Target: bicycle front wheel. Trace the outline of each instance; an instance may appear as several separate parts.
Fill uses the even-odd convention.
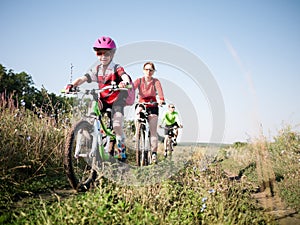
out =
[[[92,164],[95,159],[88,157],[91,150],[93,138],[91,134],[93,131],[93,125],[86,121],[80,121],[72,127],[67,137],[64,153],[64,169],[67,176],[69,182],[72,187],[77,190],[81,188],[89,189],[91,183],[95,181],[97,174],[97,172],[92,168]]]
[[[144,155],[145,151],[146,144],[145,141],[145,125],[141,123],[138,123],[137,127],[136,140],[136,165],[138,166],[142,166],[146,165],[145,154]]]
[[[171,159],[172,158],[173,146],[172,136],[169,135],[167,139],[167,147],[168,157]]]

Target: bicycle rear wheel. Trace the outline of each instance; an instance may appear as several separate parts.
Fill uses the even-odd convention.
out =
[[[91,134],[93,131],[93,125],[86,121],[80,121],[72,127],[67,137],[64,153],[64,169],[67,176],[69,182],[72,187],[77,190],[82,189],[89,189],[91,184],[94,182],[97,176],[97,172],[92,167],[93,161],[95,161],[95,157],[91,158],[89,155],[91,149],[93,138]],[[75,158],[75,154],[77,155]]]

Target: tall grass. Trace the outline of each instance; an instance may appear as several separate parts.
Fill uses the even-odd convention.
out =
[[[274,173],[278,186],[278,193],[283,200],[291,207],[295,209],[299,212],[300,210],[300,134],[297,132],[292,130],[290,126],[287,126],[280,131],[278,135],[274,138],[274,142],[270,143],[269,147],[270,157],[272,162],[274,162],[272,166]]]
[[[33,189],[33,183],[38,179],[42,179],[46,176],[55,175],[57,172],[62,173],[62,151],[64,144],[65,130],[55,126],[55,122],[52,118],[41,114],[38,116],[31,111],[27,110],[23,106],[16,107],[12,98],[8,99],[2,98],[0,104],[0,173],[1,177],[0,188],[1,195],[0,200],[1,204],[6,206],[2,208],[10,209],[10,203],[13,203],[16,199],[42,188],[40,186]]]
[[[48,116],[39,117],[35,114],[20,107],[16,108],[11,102],[2,100],[0,107],[0,167],[1,178],[0,189],[1,193],[0,202],[0,223],[21,224],[276,224],[274,217],[266,212],[253,197],[253,193],[270,189],[271,194],[280,196],[288,206],[296,210],[300,209],[299,160],[299,150],[300,138],[299,134],[289,129],[285,129],[271,142],[261,139],[251,143],[220,149],[217,155],[208,154],[213,151],[208,147],[196,147],[192,156],[185,165],[169,178],[163,181],[141,186],[124,186],[106,178],[100,179],[99,186],[90,192],[71,195],[67,198],[63,198],[54,192],[51,199],[40,197],[23,206],[15,209],[16,193],[31,197],[48,189],[61,188],[66,184],[62,167],[62,152],[68,126],[59,126]],[[175,151],[183,150],[181,146],[177,146]],[[62,176],[64,181],[56,183]]]

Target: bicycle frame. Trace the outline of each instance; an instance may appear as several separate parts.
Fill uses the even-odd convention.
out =
[[[144,125],[142,131],[143,129],[145,140],[145,149],[146,151],[150,151],[151,149],[151,143],[149,139],[150,135],[150,129],[149,125],[148,118],[145,118],[139,121],[138,122]],[[144,111],[143,113],[145,113]]]
[[[94,101],[93,112],[96,116],[86,116],[83,120],[87,119],[87,118],[94,118],[93,125],[93,132],[89,133],[92,137],[92,146],[89,155],[85,154],[80,154],[80,150],[82,146],[80,145],[80,141],[82,138],[82,134],[78,135],[77,137],[76,146],[74,154],[75,159],[76,158],[80,157],[87,158],[91,158],[96,156],[96,151],[98,150],[100,154],[101,160],[105,161],[109,160],[110,157],[109,150],[110,145],[108,144],[111,140],[111,139],[115,140],[116,136],[113,134],[112,127],[108,128],[105,124],[102,119],[103,114],[99,111],[98,106],[98,102],[94,99],[97,97],[93,96],[93,97]],[[91,95],[95,95],[98,92],[94,89],[90,91]],[[106,144],[104,147],[103,138],[103,134],[107,135],[106,136]],[[88,89],[84,95],[89,94],[89,91]]]
[[[116,137],[112,132],[112,130],[107,128],[103,122],[102,119],[102,115],[99,115],[98,118],[95,118],[93,125],[94,128],[92,133],[91,134],[93,138],[92,146],[90,154],[90,157],[96,156],[96,152],[94,152],[98,149],[101,159],[105,161],[109,160],[110,156],[109,151],[110,151],[109,147],[110,147],[109,143],[111,138],[115,141]],[[104,144],[103,142],[103,133],[107,134],[106,135],[105,140],[106,140]]]

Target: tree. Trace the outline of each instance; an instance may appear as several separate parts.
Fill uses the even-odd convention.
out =
[[[0,64],[0,94],[4,95],[7,99],[12,98],[16,106],[22,104],[26,108],[33,111],[45,114],[48,116],[53,116],[56,120],[57,118],[58,111],[66,111],[66,112],[70,110],[70,105],[68,100],[60,96],[56,96],[54,93],[49,94],[45,88],[39,90],[33,86],[34,84],[31,76],[24,72],[18,73],[14,73],[11,69],[7,71],[7,70],[4,66]]]
[[[32,86],[34,84],[32,80],[31,76],[24,72],[19,73],[15,73],[11,70],[7,71],[5,67],[0,64],[0,93],[6,93],[6,96],[14,96],[14,98],[20,98],[25,95],[30,95],[36,92],[38,90]]]

